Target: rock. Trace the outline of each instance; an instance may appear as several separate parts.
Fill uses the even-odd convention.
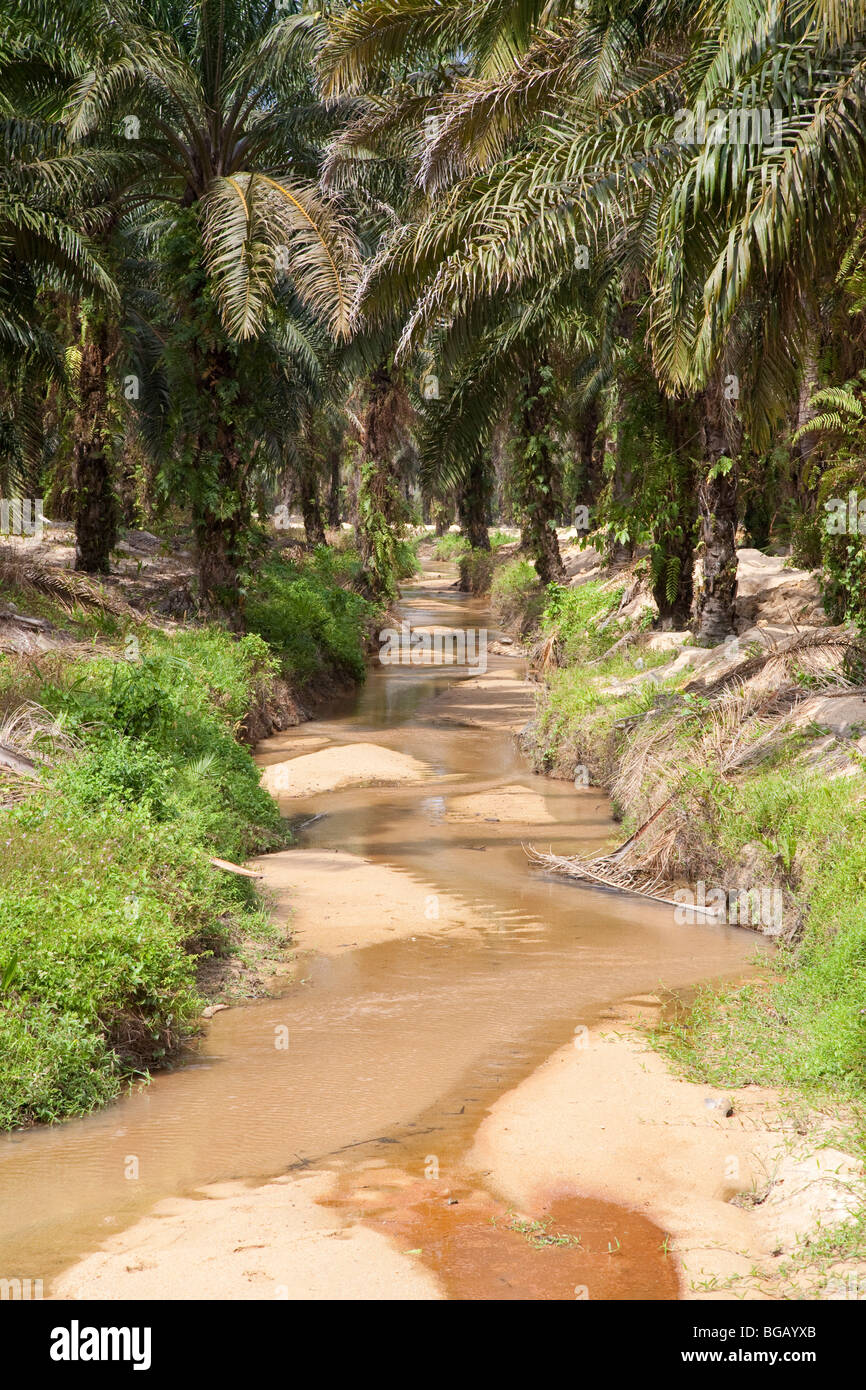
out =
[[[866,729],[866,698],[855,693],[834,698],[819,695],[806,700],[797,708],[793,721],[797,727],[804,728],[812,724],[825,728],[834,734],[847,738],[859,738]]]
[[[688,647],[683,649],[672,664],[663,668],[666,675],[677,675],[689,668],[695,668],[704,666],[713,659],[713,650],[708,648]]]
[[[686,630],[675,630],[671,629],[666,631],[659,631],[652,633],[647,642],[647,649],[655,652],[662,651],[671,651],[683,646],[691,634]]]
[[[731,1117],[734,1113],[734,1107],[730,1098],[717,1098],[707,1097],[704,1102],[705,1108],[709,1111],[714,1112],[724,1117]]]
[[[741,630],[758,622],[764,628],[775,622],[790,632],[792,619],[799,626],[823,626],[828,621],[821,605],[820,588],[816,574],[788,566],[783,556],[767,556],[752,548],[738,549],[737,596],[736,603],[737,623]]]

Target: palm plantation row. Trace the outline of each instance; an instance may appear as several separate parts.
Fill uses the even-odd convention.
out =
[[[556,526],[575,519],[617,565],[647,546],[659,621],[683,627],[694,612],[699,641],[718,641],[733,629],[737,541],[791,543],[803,562],[822,565],[838,618],[862,612],[860,535],[830,535],[822,523],[828,498],[847,497],[863,480],[863,309],[866,304],[866,3],[862,0],[627,0],[509,4],[488,0],[368,0],[314,11],[291,0],[3,0],[0,210],[0,469],[3,495],[40,495],[75,518],[78,568],[105,572],[120,522],[181,510],[195,531],[202,606],[238,628],[262,518],[290,485],[313,543],[348,510],[374,591],[390,591],[410,480],[419,484],[427,517],[444,525],[456,514],[471,546],[485,549],[494,480],[542,582],[563,578]]]

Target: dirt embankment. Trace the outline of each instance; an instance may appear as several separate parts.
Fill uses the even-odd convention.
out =
[[[70,614],[75,606],[168,631],[197,620],[196,570],[190,537],[162,538],[143,530],[125,529],[113,552],[111,574],[94,579],[74,571],[74,531],[68,523],[45,521],[42,538],[7,536],[0,547],[0,577],[5,585],[54,600]],[[235,734],[248,747],[314,718],[318,708],[355,688],[358,683],[346,674],[326,668],[301,681],[274,676],[257,684],[247,712]],[[94,654],[94,643],[81,640],[65,623],[22,612],[9,601],[0,603],[0,652],[32,656],[58,652],[65,657]],[[306,545],[283,535],[274,546],[294,561],[303,558]],[[100,640],[99,655],[124,658],[124,650]]]

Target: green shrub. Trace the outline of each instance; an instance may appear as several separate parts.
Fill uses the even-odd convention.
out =
[[[616,640],[620,633],[618,629],[599,631],[600,623],[617,610],[623,591],[622,586],[612,591],[598,582],[592,581],[574,588],[558,585],[550,585],[541,619],[541,629],[544,634],[556,634],[562,647],[562,659],[567,663],[592,660],[602,655]]]
[[[448,562],[458,559],[470,549],[469,542],[465,536],[458,532],[449,532],[438,540],[433,550],[433,557]]]
[[[81,1115],[109,1101],[117,1094],[120,1081],[117,1060],[105,1048],[99,1036],[74,1014],[59,1012],[42,1003],[14,999],[0,1008],[0,1129],[7,1130],[28,1122],[50,1122],[62,1115]]]
[[[53,654],[34,667],[0,655],[0,687],[6,708],[30,698],[49,710],[72,737],[76,752],[44,775],[44,788],[0,816],[0,1125],[9,1128],[86,1112],[114,1097],[128,1081],[165,1062],[194,1031],[202,1003],[195,985],[196,964],[201,955],[230,953],[242,936],[273,936],[250,881],[213,869],[211,856],[236,861],[287,843],[276,803],[259,785],[259,771],[234,734],[261,687],[281,669],[301,679],[321,669],[363,675],[363,647],[376,610],[348,587],[361,573],[356,554],[321,551],[300,567],[275,558],[265,564],[249,601],[255,631],[240,639],[216,626],[162,632],[128,621],[111,628],[121,650],[72,660]]]
[[[279,656],[284,670],[303,680],[324,669],[361,679],[364,675],[364,639],[375,617],[375,607],[355,592],[338,586],[330,575],[322,577],[327,563],[319,555],[314,565],[304,572],[283,560],[273,558],[263,565],[247,598],[246,621],[251,630],[260,635]],[[351,570],[350,560],[342,574]]]
[[[142,659],[136,663],[102,657],[49,663],[44,681],[27,692],[62,720],[80,747],[45,777],[45,789],[0,817],[0,1020],[0,1125],[9,1127],[81,1113],[115,1096],[129,1078],[163,1062],[193,1030],[201,1004],[194,985],[196,959],[201,953],[230,951],[240,934],[261,933],[263,915],[249,883],[211,868],[211,855],[236,860],[285,843],[276,804],[259,785],[258,769],[232,735],[258,681],[276,665],[259,636],[238,639],[216,628],[141,635]]]
[[[433,551],[433,556],[438,559],[449,561],[458,560],[471,549],[468,539],[460,532],[450,532],[437,541]],[[492,549],[515,543],[515,538],[499,530],[490,533],[489,540]]]
[[[398,538],[395,549],[395,572],[398,579],[410,578],[420,572],[421,567],[418,555],[418,546],[421,539],[407,538]]]
[[[125,737],[102,740],[96,746],[63,767],[56,782],[62,794],[75,800],[83,807],[91,808],[110,803],[125,806],[140,805],[156,818],[165,816],[171,769],[169,760],[145,745]]]
[[[545,604],[545,591],[539,582],[534,566],[526,560],[516,559],[496,569],[491,586],[491,603],[494,614],[507,627],[513,627],[523,636],[537,625]]]
[[[465,551],[460,557],[459,562],[460,585],[462,589],[474,595],[481,595],[489,592],[495,567],[494,552],[473,549]]]

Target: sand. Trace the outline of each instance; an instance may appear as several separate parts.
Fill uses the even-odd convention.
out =
[[[332,1300],[426,1300],[441,1297],[436,1279],[393,1241],[317,1203],[331,1186],[330,1174],[286,1175],[255,1189],[236,1182],[205,1187],[199,1197],[164,1200],[150,1215],[105,1243],[102,1250],[85,1258],[56,1281],[51,1296],[60,1299],[129,1299]]]
[[[279,800],[301,798],[348,787],[405,784],[424,781],[431,775],[426,765],[407,755],[370,743],[356,743],[326,748],[284,761],[272,763],[262,770],[261,785]]]
[[[276,915],[281,921],[289,918],[296,947],[330,955],[436,930],[437,935],[465,932],[483,924],[468,905],[399,870],[344,851],[293,849],[251,861],[251,867],[262,870],[267,890],[274,898]]]
[[[681,1299],[778,1299],[774,1269],[818,1223],[834,1225],[859,1206],[853,1187],[861,1173],[858,1161],[831,1146],[829,1128],[822,1133],[821,1117],[792,1113],[775,1090],[753,1087],[726,1092],[680,1079],[627,1020],[654,1010],[623,1008],[621,1022],[577,1034],[576,1044],[560,1050],[517,1087],[496,1102],[478,1130],[468,1163],[501,1198],[530,1213],[544,1206],[554,1192],[566,1189],[642,1212],[671,1235],[670,1249],[680,1264]],[[762,1280],[749,1277],[755,1265],[772,1277]],[[745,1192],[745,1206],[731,1202]]]
[[[475,727],[517,732],[532,718],[535,710],[535,697],[532,689],[517,670],[505,667],[461,681],[431,703],[430,714],[433,719]]]
[[[444,818],[451,822],[467,822],[492,821],[532,826],[556,823],[555,817],[550,814],[543,796],[519,784],[515,784],[489,791],[453,797],[448,800]]]
[[[579,1034],[576,1045],[562,1049],[496,1102],[482,1123],[456,1181],[470,1184],[465,1193],[531,1217],[541,1215],[567,1194],[608,1202],[648,1218],[670,1236],[666,1244],[684,1300],[765,1300],[799,1295],[797,1287],[774,1280],[774,1271],[818,1223],[833,1224],[855,1209],[859,1165],[783,1105],[777,1092],[755,1087],[731,1093],[683,1081],[645,1042],[629,1020],[653,1007],[622,1008],[622,1018]],[[148,1215],[63,1274],[52,1289],[52,1298],[302,1299],[440,1299],[444,1288],[424,1264],[417,1241],[357,1224],[358,1210],[384,1186],[388,1172],[361,1173],[351,1201],[339,1201],[339,1174],[321,1171],[286,1175],[259,1187],[228,1182],[203,1189],[196,1197],[164,1200]],[[732,1204],[737,1193],[754,1194],[758,1204]],[[395,1170],[392,1186],[409,1185],[409,1177]]]

